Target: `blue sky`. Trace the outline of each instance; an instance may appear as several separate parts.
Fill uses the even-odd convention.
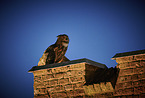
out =
[[[110,59],[117,53],[119,53],[138,50],[145,49],[145,1],[141,0],[28,0],[30,1],[24,0],[0,0],[0,28],[1,36],[0,40],[1,66],[0,77],[1,81],[0,86],[1,87],[0,94],[1,98],[33,98],[33,75],[27,71],[37,64],[45,49],[56,41],[57,37],[56,36],[60,34],[66,34],[69,36],[70,40],[69,46],[66,55],[70,60],[74,60],[83,58],[87,58],[94,61],[105,64],[109,67],[116,67],[116,62]]]

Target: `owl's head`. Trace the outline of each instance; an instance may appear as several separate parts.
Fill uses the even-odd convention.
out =
[[[56,43],[56,44],[63,45],[65,47],[67,47],[69,42],[69,38],[66,34],[62,34],[57,36],[58,37]]]

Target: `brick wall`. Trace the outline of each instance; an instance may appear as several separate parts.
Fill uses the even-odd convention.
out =
[[[52,68],[44,69],[33,71],[34,77],[34,97],[37,98],[41,98],[39,97],[46,98],[44,97],[49,98],[49,97],[53,98],[62,98],[69,97],[84,96],[85,94],[85,92],[83,86],[87,81],[91,75],[92,74],[93,76],[93,72],[97,70],[98,68],[98,67],[90,65],[86,63],[76,63],[78,64],[73,64],[65,66],[63,66]]]
[[[59,63],[50,65],[39,66],[35,66],[28,72],[32,72],[34,76],[34,98],[115,98],[145,98],[145,50],[131,52],[116,54],[113,59],[115,59],[118,64],[115,68],[107,68],[106,65],[102,64],[86,59],[81,59],[67,62],[63,63]]]
[[[135,55],[122,57],[116,58],[116,62],[118,63],[117,68],[119,68],[120,69],[118,79],[117,77],[117,82],[115,88],[114,96],[118,97],[121,96],[143,96],[145,93],[145,55],[141,55],[143,54],[139,55]]]

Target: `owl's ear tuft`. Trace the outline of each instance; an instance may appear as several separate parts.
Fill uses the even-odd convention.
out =
[[[64,36],[68,36],[67,37],[69,36],[65,34],[61,34],[56,37]]]

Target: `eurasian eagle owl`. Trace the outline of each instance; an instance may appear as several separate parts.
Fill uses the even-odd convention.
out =
[[[56,43],[52,45],[47,48],[44,52],[38,63],[38,66],[47,65],[45,64],[59,63],[67,61],[69,61],[69,59],[65,57],[65,54],[68,47],[69,41],[69,37],[65,34],[60,35],[56,36],[58,37],[56,42],[54,42]]]

